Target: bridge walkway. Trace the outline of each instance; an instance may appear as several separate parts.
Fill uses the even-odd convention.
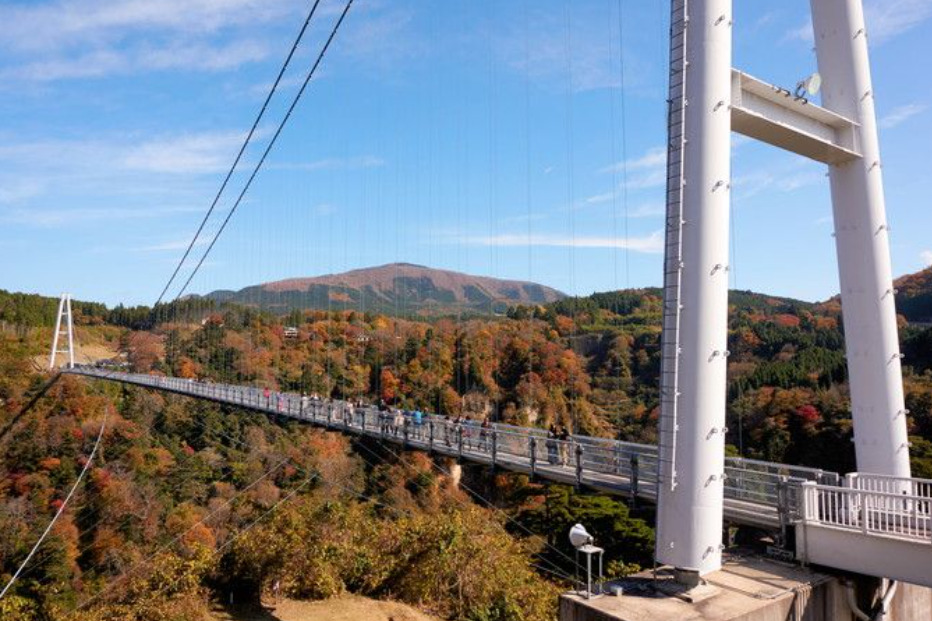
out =
[[[726,458],[724,513],[726,522],[773,530],[794,527],[796,534],[796,558],[800,561],[932,587],[932,480],[900,478],[853,472],[842,479],[838,474],[823,470],[738,458]],[[656,502],[658,462],[655,446],[577,435],[566,442],[547,437],[545,430],[496,423],[484,430],[478,425],[455,423],[442,416],[425,414],[418,426],[411,415],[398,419],[371,407],[355,407],[344,401],[317,400],[290,393],[266,392],[256,387],[200,382],[179,378],[119,372],[77,365],[61,372],[149,388],[284,417],[355,435],[372,437],[406,447],[526,474],[554,482],[581,486],[624,497]]]
[[[292,393],[271,392],[267,397],[263,389],[247,386],[202,382],[179,378],[119,372],[85,366],[75,366],[62,372],[150,388],[289,418],[352,434],[368,436],[410,448],[423,450],[469,462],[507,469],[555,482],[586,487],[611,494],[655,502],[658,468],[657,449],[653,446],[574,434],[567,442],[548,438],[545,430],[496,423],[484,431],[478,424],[456,424],[442,415],[425,414],[418,426],[409,415],[400,426],[375,407],[354,407],[343,401],[315,400]],[[732,523],[776,530],[787,524],[788,517],[779,502],[789,484],[807,482],[836,486],[840,480],[836,473],[821,470],[739,458],[728,458],[726,462],[725,519]]]

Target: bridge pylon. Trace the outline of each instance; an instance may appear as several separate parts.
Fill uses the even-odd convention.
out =
[[[57,355],[62,354],[67,355],[67,368],[74,368],[74,347],[73,330],[72,297],[70,293],[63,293],[60,298],[53,337],[49,363],[49,370],[55,370]],[[61,341],[65,349],[59,349],[59,342]]]
[[[867,37],[861,0],[810,0],[818,64],[822,85],[822,107],[806,99],[818,79],[799,84],[795,92],[766,83],[732,68],[732,0],[672,0],[668,129],[667,200],[659,437],[658,515],[655,557],[659,563],[674,566],[686,584],[721,567],[726,392],[731,131],[737,132],[828,165],[830,182],[858,470],[900,477],[910,476],[904,399],[877,131],[868,59]]]

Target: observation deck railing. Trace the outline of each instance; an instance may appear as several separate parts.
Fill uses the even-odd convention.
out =
[[[801,485],[801,519],[809,525],[819,525],[859,532],[863,534],[897,538],[932,544],[932,498],[900,492],[879,491],[875,489],[865,489],[862,480],[859,487],[836,487],[805,483]],[[868,475],[865,479],[874,478],[878,475]],[[930,481],[923,481],[924,486]]]

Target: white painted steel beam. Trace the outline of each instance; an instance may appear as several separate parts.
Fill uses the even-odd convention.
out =
[[[49,362],[49,371],[54,370],[55,366],[56,358],[58,351],[58,342],[61,331],[61,323],[65,302],[65,295],[63,294],[60,298],[53,335],[53,338]]]
[[[879,537],[859,532],[803,522],[797,525],[797,558],[802,562],[822,565],[866,575],[900,580],[914,584],[932,587],[932,572],[928,571],[932,563],[932,544],[888,537]]]
[[[73,317],[72,313],[71,294],[63,293],[60,298],[54,331],[49,363],[49,370],[54,370],[58,354],[68,354],[67,368],[74,367]],[[67,349],[63,350],[59,350],[59,340],[62,335],[67,335]],[[63,318],[65,321],[65,331],[62,330],[62,324]]]
[[[67,320],[68,355],[68,368],[73,368],[75,363],[74,360],[74,350],[73,327],[72,299],[71,294],[66,294]]]
[[[840,164],[860,158],[857,143],[857,123],[841,115],[797,97],[785,89],[764,82],[737,70],[732,70],[731,113],[732,130],[738,133],[827,164]]]
[[[859,471],[906,477],[910,475],[909,453],[888,234],[874,102],[868,58],[867,36],[861,0],[810,0],[818,64],[822,79],[822,103],[825,108],[857,123],[857,144],[863,158],[831,165],[829,169],[849,381],[854,429],[857,466]]]

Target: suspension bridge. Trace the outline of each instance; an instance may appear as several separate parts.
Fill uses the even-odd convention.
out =
[[[820,73],[801,83],[795,93],[732,68],[732,0],[671,0],[663,321],[659,444],[651,446],[576,435],[565,441],[549,437],[543,430],[498,424],[480,428],[428,413],[420,421],[337,400],[309,400],[299,394],[266,393],[254,387],[104,370],[74,364],[69,299],[63,298],[51,359],[59,352],[59,331],[72,358],[64,373],[132,385],[255,411],[479,464],[658,504],[656,561],[677,568],[677,579],[689,587],[722,566],[722,524],[730,523],[774,531],[800,562],[932,587],[932,481],[910,477],[906,421],[878,141],[861,0],[812,0],[812,19]],[[725,419],[729,250],[730,137],[733,131],[827,165],[831,184],[858,471],[847,474],[725,456]],[[249,188],[345,17],[349,2],[292,104],[224,221],[175,298],[185,292]],[[216,199],[159,298],[160,303],[175,280],[217,203]],[[247,138],[247,144],[266,109],[264,105]],[[809,100],[821,88],[821,106]]]
[[[659,458],[656,446],[578,435],[565,440],[548,437],[546,430],[495,423],[487,427],[454,421],[445,416],[426,414],[418,424],[410,413],[398,415],[372,406],[356,406],[348,401],[313,398],[293,393],[268,391],[251,386],[197,381],[189,379],[123,372],[77,365],[63,369],[63,373],[132,385],[264,413],[269,416],[298,421],[349,434],[368,437],[472,463],[527,474],[547,481],[584,487],[634,500],[657,501]],[[855,473],[844,476],[825,470],[726,456],[724,483],[724,518],[727,523],[754,527],[782,535],[794,534],[803,560],[867,574],[877,574],[932,587],[932,577],[927,570],[932,564],[932,480],[901,478]],[[850,554],[849,546],[877,551],[881,556]]]

